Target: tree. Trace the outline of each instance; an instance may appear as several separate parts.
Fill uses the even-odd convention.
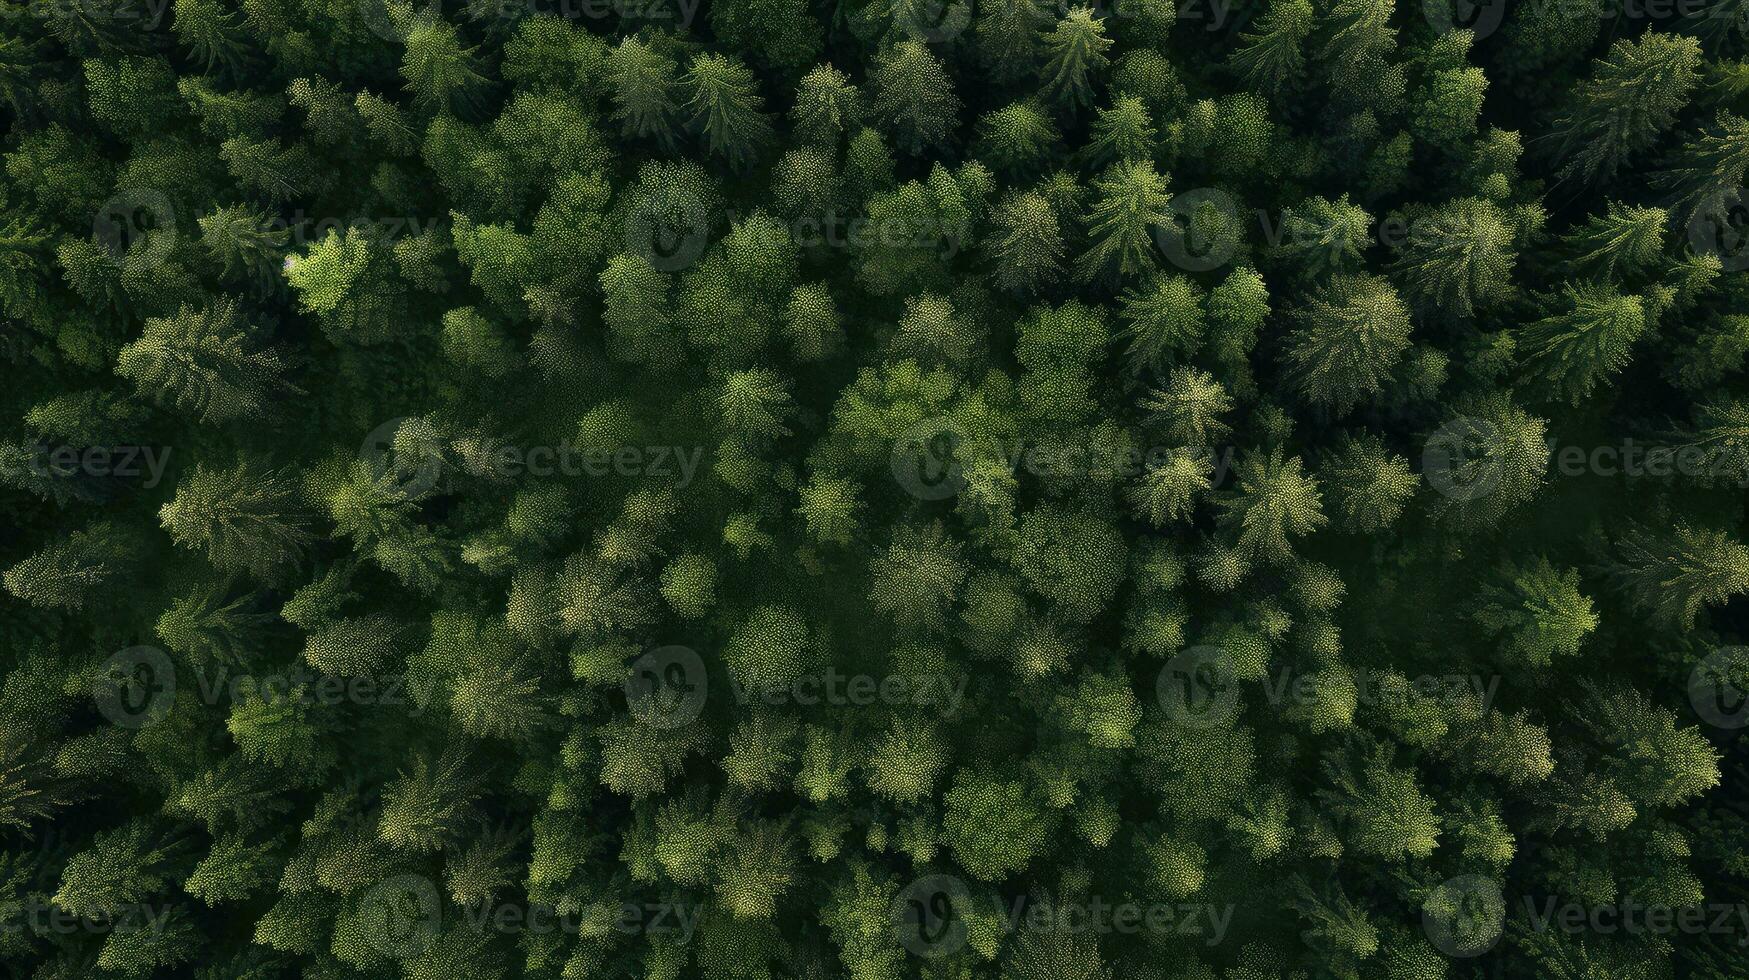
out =
[[[1167,180],[1157,172],[1150,161],[1126,160],[1112,166],[1093,186],[1099,196],[1087,220],[1091,245],[1076,261],[1077,275],[1082,280],[1117,280],[1128,279],[1153,270],[1156,265],[1153,249],[1155,229],[1170,221],[1166,209],[1171,197],[1166,191]]]
[[[781,419],[792,410],[787,384],[774,372],[767,369],[751,369],[730,374],[725,380],[718,401],[724,425],[731,434],[746,439],[766,438],[786,435],[790,432]]]
[[[1520,342],[1524,350],[1528,376],[1548,384],[1553,395],[1576,403],[1592,391],[1598,383],[1620,371],[1631,359],[1634,344],[1650,325],[1651,314],[1641,296],[1620,295],[1606,285],[1567,286],[1562,292],[1561,311],[1524,327]]]
[[[1548,667],[1556,657],[1576,655],[1585,637],[1596,629],[1599,619],[1589,599],[1578,590],[1579,578],[1576,570],[1558,571],[1543,557],[1525,568],[1510,564],[1501,570],[1498,583],[1484,588],[1481,605],[1473,615],[1478,624],[1504,642],[1506,653],[1538,667]]]
[[[113,585],[133,567],[133,543],[114,525],[98,522],[53,543],[7,568],[4,574],[4,586],[13,595],[35,606],[79,610],[102,588]]]
[[[1321,197],[1312,197],[1285,211],[1281,226],[1281,242],[1277,252],[1296,264],[1310,278],[1321,278],[1334,274],[1352,272],[1360,262],[1363,249],[1368,245],[1373,221],[1372,215],[1348,199],[1345,193],[1333,202]]]
[[[1317,480],[1304,472],[1300,458],[1287,456],[1278,448],[1266,456],[1253,452],[1240,460],[1237,468],[1238,488],[1215,499],[1221,510],[1219,525],[1234,541],[1237,552],[1244,558],[1279,564],[1292,558],[1291,537],[1306,536],[1327,523]]]
[[[1611,202],[1603,215],[1594,215],[1568,238],[1574,256],[1572,260],[1574,270],[1589,277],[1613,280],[1620,274],[1635,275],[1656,262],[1662,253],[1664,232],[1669,214],[1660,208],[1627,207]]]
[[[1048,830],[1047,816],[1029,797],[1022,783],[992,774],[960,769],[945,797],[943,828],[948,844],[959,864],[979,881],[995,881],[1025,869],[1044,844]]]
[[[1457,200],[1411,224],[1410,232],[1394,270],[1399,273],[1411,298],[1463,317],[1471,316],[1479,308],[1490,306],[1511,295],[1512,275],[1517,256],[1513,250],[1515,235],[1504,213],[1490,201],[1468,198]]]
[[[1091,139],[1084,153],[1089,162],[1101,166],[1122,160],[1153,157],[1158,133],[1146,104],[1138,97],[1126,95],[1117,98],[1109,108],[1099,110],[1091,129]]]
[[[1297,81],[1305,66],[1304,44],[1314,27],[1314,10],[1306,0],[1272,0],[1264,16],[1258,19],[1255,33],[1241,34],[1241,44],[1229,57],[1229,64],[1243,76],[1246,81],[1273,96]]]
[[[480,73],[474,49],[463,47],[455,27],[436,17],[420,17],[414,19],[407,33],[404,54],[400,72],[417,103],[432,107],[461,107],[470,105],[482,96],[487,80]]]
[[[845,74],[830,65],[821,65],[808,72],[799,82],[790,114],[798,136],[806,142],[836,147],[840,140],[856,132],[867,108],[861,93]]]
[[[1640,527],[1630,527],[1616,541],[1616,554],[1607,567],[1620,592],[1636,607],[1666,626],[1683,627],[1692,623],[1704,605],[1718,604],[1749,589],[1749,548],[1725,532],[1678,523],[1665,535]]]
[[[1080,6],[1068,11],[1043,39],[1046,62],[1044,73],[1048,80],[1045,91],[1055,101],[1071,109],[1077,109],[1089,103],[1092,97],[1092,76],[1110,63],[1107,54],[1114,42],[1105,36],[1103,22],[1095,17],[1092,7]]]
[[[870,562],[871,599],[876,609],[891,617],[901,626],[931,628],[943,624],[947,609],[965,579],[966,569],[960,557],[961,545],[947,536],[941,524],[901,528],[884,554]]]
[[[996,209],[993,219],[998,230],[990,239],[993,276],[1000,287],[1024,295],[1060,279],[1065,248],[1063,232],[1056,211],[1046,199],[1034,192],[1010,196]]]
[[[980,64],[1000,82],[1007,82],[1026,77],[1037,64],[1042,52],[1042,35],[1051,22],[1047,8],[1037,0],[997,0],[975,6],[976,18],[974,29]]]
[[[914,40],[900,41],[878,59],[873,76],[875,95],[872,107],[874,115],[889,127],[891,134],[899,146],[914,155],[945,144],[957,120],[961,104],[942,65],[922,43]]]
[[[1675,213],[1691,220],[1696,216],[1724,216],[1738,199],[1749,167],[1749,122],[1734,114],[1721,111],[1710,128],[1680,150],[1672,168],[1659,175],[1659,181],[1673,196]]]
[[[1232,410],[1233,403],[1226,390],[1211,374],[1192,367],[1181,366],[1172,369],[1164,386],[1151,391],[1141,404],[1169,442],[1183,447],[1213,447],[1230,432],[1230,427],[1218,417]]]
[[[1328,489],[1334,509],[1341,515],[1344,528],[1352,533],[1369,534],[1384,530],[1396,522],[1415,493],[1420,481],[1404,458],[1390,452],[1376,436],[1345,434],[1335,450],[1319,466],[1320,483]]]
[[[680,127],[679,87],[678,67],[669,56],[633,37],[626,37],[611,51],[608,79],[615,106],[614,116],[627,136],[654,140],[666,151],[672,152]]]
[[[1410,321],[1407,307],[1389,283],[1376,277],[1339,277],[1313,296],[1297,312],[1297,327],[1289,337],[1283,361],[1297,393],[1313,404],[1329,406],[1338,413],[1346,413],[1367,398],[1378,393],[1409,346]]]
[[[133,382],[154,401],[168,404],[207,423],[220,423],[267,414],[269,399],[296,390],[280,378],[285,369],[275,351],[261,348],[250,340],[237,303],[223,299],[204,311],[184,306],[174,316],[149,319],[140,337],[120,350],[115,371]]]
[[[1023,517],[1014,562],[1017,570],[1037,593],[1051,601],[1056,610],[1068,621],[1082,623],[1092,620],[1112,598],[1124,578],[1127,555],[1123,537],[1109,520],[1090,512],[1062,510],[1049,506],[1032,511]]]
[[[1128,325],[1124,333],[1129,339],[1127,354],[1131,371],[1139,375],[1156,373],[1166,368],[1174,358],[1194,354],[1204,341],[1206,295],[1192,280],[1182,275],[1165,275],[1154,278],[1145,290],[1134,290],[1124,294],[1122,314]]]
[[[687,104],[692,128],[703,136],[710,153],[724,158],[736,170],[748,166],[772,139],[772,126],[764,114],[751,71],[737,61],[717,55],[696,56],[681,84],[694,92]]]
[[[1592,182],[1612,177],[1625,162],[1649,149],[1661,134],[1670,129],[1698,81],[1701,53],[1697,40],[1653,31],[1635,41],[1617,40],[1611,47],[1607,57],[1596,62],[1593,74],[1575,87],[1569,109],[1556,119],[1552,136],[1560,159],[1565,162],[1561,174]]]
[[[1000,109],[992,110],[979,119],[979,157],[990,162],[997,171],[1012,179],[1037,173],[1045,167],[1056,148],[1060,138],[1054,124],[1042,106],[1035,102],[1017,102]]]

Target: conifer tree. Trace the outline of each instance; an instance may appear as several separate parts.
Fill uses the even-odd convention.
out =
[[[119,351],[116,372],[132,381],[151,397],[206,422],[223,422],[266,415],[274,398],[292,390],[280,377],[284,370],[277,354],[249,337],[238,304],[223,299],[205,311],[184,307],[171,316],[149,320],[140,337]]]

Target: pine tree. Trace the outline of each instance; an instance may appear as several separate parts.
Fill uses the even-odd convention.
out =
[[[1729,112],[1720,111],[1711,126],[1696,139],[1685,144],[1678,153],[1671,168],[1658,176],[1658,183],[1669,189],[1676,214],[1691,221],[1698,216],[1724,216],[1739,199],[1749,168],[1749,121]]]
[[[961,103],[940,61],[920,41],[901,41],[880,57],[873,73],[875,95],[872,107],[873,114],[889,127],[899,147],[914,155],[945,144],[955,126]]]
[[[1265,457],[1252,452],[1239,461],[1237,469],[1238,489],[1216,498],[1220,511],[1219,524],[1234,540],[1237,551],[1244,557],[1279,564],[1292,558],[1290,538],[1307,535],[1327,523],[1317,480],[1303,472],[1303,464],[1298,457],[1287,458],[1279,448]]]
[[[996,209],[992,218],[998,230],[990,237],[993,276],[1000,287],[1024,295],[1059,280],[1063,269],[1064,237],[1056,211],[1047,200],[1035,193],[1011,195]]]
[[[1691,625],[1704,606],[1722,603],[1749,590],[1749,548],[1725,532],[1678,523],[1665,535],[1638,526],[1628,528],[1616,541],[1616,556],[1608,563],[1608,571],[1622,593],[1632,605],[1662,625],[1681,628]]]
[[[1526,567],[1508,565],[1501,570],[1498,583],[1486,587],[1474,618],[1483,628],[1504,640],[1505,652],[1535,666],[1548,667],[1557,656],[1575,656],[1586,636],[1596,629],[1599,619],[1589,599],[1580,592],[1577,570],[1558,571],[1543,557]]]
[[[1305,0],[1272,0],[1265,15],[1258,19],[1255,33],[1241,34],[1241,44],[1229,57],[1229,63],[1250,84],[1273,96],[1297,82],[1306,65],[1303,45],[1313,30],[1315,17],[1312,5]]]
[[[1576,403],[1590,393],[1600,382],[1619,372],[1632,358],[1632,347],[1650,325],[1651,316],[1642,297],[1621,295],[1605,285],[1566,286],[1561,300],[1562,311],[1522,328],[1521,342],[1528,376],[1548,384],[1553,395]]]
[[[171,317],[149,319],[141,336],[120,350],[115,371],[133,382],[154,400],[167,403],[210,424],[266,415],[270,398],[293,389],[279,378],[284,369],[276,353],[250,342],[236,302],[223,299],[205,311],[184,307]]]
[[[1114,42],[1105,36],[1104,26],[1090,7],[1080,6],[1069,10],[1042,39],[1046,61],[1043,73],[1047,79],[1045,91],[1051,99],[1070,109],[1078,109],[1090,103],[1092,96],[1092,78],[1109,64],[1108,53]]]
[[[1515,235],[1505,215],[1493,202],[1472,198],[1459,199],[1413,223],[1397,264],[1393,267],[1412,299],[1465,318],[1512,295],[1512,275],[1517,257],[1513,247]]]
[[[1617,40],[1605,58],[1596,62],[1593,74],[1575,87],[1569,109],[1557,119],[1551,136],[1564,163],[1561,174],[1592,182],[1613,177],[1624,163],[1649,149],[1660,135],[1669,130],[1699,81],[1700,49],[1695,39],[1649,31],[1637,41]]]
[[[754,161],[773,137],[772,127],[762,110],[762,101],[756,92],[753,73],[737,61],[717,55],[696,56],[681,84],[693,93],[687,104],[692,128],[702,136],[709,151],[723,158],[735,169],[744,168]]]
[[[804,142],[836,148],[840,140],[856,133],[866,110],[862,94],[844,73],[828,64],[811,69],[798,83],[790,114],[797,134]]]
[[[1099,196],[1086,220],[1092,245],[1076,261],[1077,277],[1083,280],[1126,280],[1153,270],[1156,266],[1154,236],[1156,229],[1170,221],[1167,211],[1170,196],[1166,191],[1167,181],[1149,161],[1125,160],[1113,166],[1092,185]]]
[[[1409,346],[1410,321],[1407,307],[1389,283],[1377,277],[1339,277],[1317,293],[1297,313],[1298,326],[1289,337],[1284,357],[1287,373],[1299,395],[1314,404],[1328,406],[1342,414],[1379,392]]]
[[[404,54],[400,72],[417,104],[436,108],[469,106],[482,97],[487,83],[477,62],[475,49],[464,47],[455,28],[437,17],[417,17],[406,33]]]
[[[672,152],[680,129],[679,81],[678,67],[670,57],[634,37],[626,37],[614,48],[610,57],[608,78],[615,107],[614,116],[627,136],[656,141],[665,151]]]

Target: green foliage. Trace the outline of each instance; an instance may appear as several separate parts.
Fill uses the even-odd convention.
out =
[[[1255,4],[1012,0],[679,0],[544,7],[367,0],[30,0],[0,22],[0,404],[0,960],[8,977],[225,980],[595,980],[1226,980],[1741,977],[1740,922],[1698,930],[1649,924],[1749,904],[1745,486],[1749,484],[1749,320],[1742,196],[1749,171],[1749,1],[1629,6],[1281,0]]]

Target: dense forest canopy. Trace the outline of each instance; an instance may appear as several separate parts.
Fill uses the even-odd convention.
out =
[[[1749,975],[1749,373],[1749,0],[1116,0],[13,0],[0,23],[0,967],[13,978],[251,980],[1269,980],[1738,980]]]

